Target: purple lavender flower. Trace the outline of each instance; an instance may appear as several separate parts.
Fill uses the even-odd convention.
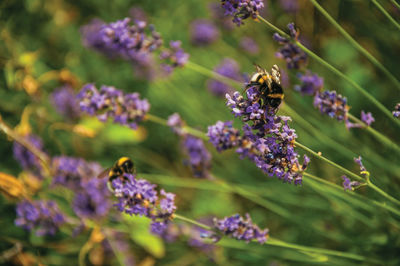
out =
[[[88,180],[95,178],[102,172],[102,167],[98,163],[92,162],[86,162],[84,159],[64,156],[60,156],[58,157],[54,157],[52,161],[52,166],[54,174],[53,184],[58,184],[66,187],[72,190],[76,191],[81,189]]]
[[[208,127],[208,131],[207,135],[209,138],[209,140],[219,152],[236,147],[239,145],[240,137],[240,131],[232,127],[232,121],[226,121],[225,123],[221,121],[218,121],[215,125],[211,126]]]
[[[94,49],[110,57],[120,57],[131,62],[135,69],[140,71],[138,74],[144,75],[151,80],[154,74],[153,57],[151,53],[159,48],[163,42],[159,33],[155,31],[153,26],[147,27],[151,34],[146,34],[146,22],[138,20],[131,26],[129,17],[122,20],[107,24],[99,20],[95,20],[83,27],[81,31],[84,45]]]
[[[20,163],[23,169],[26,170],[30,171],[38,177],[41,178],[43,177],[41,173],[42,169],[42,167],[40,163],[40,161],[33,153],[17,142],[14,142],[13,147],[13,155],[15,159],[16,160]],[[32,134],[24,138],[33,146],[40,150],[43,150],[43,145],[42,140],[37,136]]]
[[[252,221],[248,213],[245,219],[238,214],[232,216],[219,220],[215,218],[214,223],[215,227],[225,235],[235,238],[239,240],[243,240],[249,242],[252,240],[257,240],[261,245],[267,241],[268,237],[269,230],[267,229],[262,230],[256,225]]]
[[[174,113],[168,117],[167,124],[171,128],[174,133],[180,136],[182,136],[184,135],[183,128],[185,126],[185,122],[183,121],[178,113]]]
[[[400,103],[396,104],[394,111],[392,113],[394,117],[399,118],[400,118]]]
[[[170,44],[170,48],[168,49],[163,50],[160,55],[160,59],[165,61],[168,63],[161,65],[163,66],[166,73],[169,74],[173,69],[178,67],[182,67],[188,62],[189,58],[189,54],[184,52],[184,51],[181,47],[181,41],[171,41]]]
[[[362,162],[362,158],[360,155],[358,158],[354,158],[354,160],[360,167],[360,174],[367,178],[368,178],[370,174],[364,166]]]
[[[131,128],[136,129],[138,123],[142,121],[150,108],[150,105],[146,99],[141,100],[138,93],[125,94],[121,91],[113,87],[102,86],[99,92],[93,84],[86,84],[77,96],[80,101],[81,110],[93,116],[95,115],[101,121],[105,122],[108,118],[112,118],[114,123],[117,123],[128,126]]]
[[[188,134],[183,131],[183,127],[185,126],[185,122],[181,118],[179,114],[175,113],[169,117],[167,124],[172,128],[173,132],[181,137],[182,141],[182,149],[188,158],[185,162],[190,165],[192,172],[195,177],[204,178],[210,178],[209,171],[211,167],[211,154],[207,150],[202,140],[198,138]]]
[[[234,29],[235,25],[232,20],[228,17],[224,15],[225,12],[223,8],[222,9],[219,3],[211,2],[208,7],[211,12],[212,17],[215,22],[221,27],[226,30],[230,31]]]
[[[270,176],[275,176],[287,182],[297,184],[301,184],[302,180],[302,172],[306,169],[309,159],[305,157],[303,164],[299,164],[298,155],[294,148],[294,144],[297,137],[295,130],[290,128],[288,123],[291,119],[285,116],[279,116],[275,115],[276,111],[267,104],[260,101],[263,92],[259,86],[249,86],[244,97],[237,91],[231,96],[227,94],[227,104],[231,109],[235,117],[240,117],[244,123],[243,132],[240,137],[234,137],[234,142],[229,142],[237,144],[235,152],[239,153],[241,158],[248,158],[254,162],[262,171]],[[226,140],[220,137],[221,133],[221,125],[214,127],[219,130],[211,131],[210,139],[217,148],[220,144],[224,148]],[[234,129],[224,130],[228,132],[236,132]]]
[[[282,8],[285,12],[292,13],[296,13],[299,9],[299,1],[297,0],[279,0],[279,3]]]
[[[298,91],[303,95],[307,94],[308,95],[315,95],[316,93],[321,91],[324,85],[324,83],[323,78],[319,77],[318,75],[311,72],[312,71],[307,71],[305,75],[298,73],[298,78],[302,81],[301,85],[297,85],[293,88]]]
[[[17,217],[15,221],[16,225],[30,231],[32,230],[36,230],[36,235],[40,236],[47,235],[54,235],[58,230],[58,229],[65,221],[64,215],[60,211],[56,203],[52,201],[35,201],[31,202],[26,200],[19,203],[16,210],[17,213]]]
[[[209,173],[211,166],[211,154],[207,150],[202,140],[196,137],[190,135],[186,135],[183,141],[183,147],[189,158],[187,163],[189,164],[195,177],[204,178],[210,178]]]
[[[280,58],[285,60],[287,64],[288,69],[299,69],[303,67],[307,64],[307,55],[295,44],[291,42],[291,40],[281,36],[277,33],[273,34],[273,39],[283,46],[276,54],[275,54],[277,58]],[[299,35],[299,31],[295,29],[294,23],[290,23],[287,27],[292,38],[297,41]]]
[[[224,58],[220,63],[220,64],[215,67],[213,71],[221,75],[238,81],[239,82],[244,82],[243,77],[240,73],[239,71],[239,67],[238,63],[234,60],[229,58]],[[213,94],[217,96],[222,97],[227,93],[231,93],[234,89],[228,85],[224,83],[214,79],[210,79],[207,84],[209,89]]]
[[[343,181],[342,185],[345,191],[347,190],[352,191],[353,191],[356,186],[360,185],[360,182],[356,181],[352,181],[344,175],[342,177]]]
[[[219,37],[219,32],[217,28],[215,27],[213,23],[205,19],[200,19],[193,21],[191,24],[191,31],[190,29],[191,37],[191,42],[196,45],[203,46],[205,46],[211,44],[216,41]]]
[[[373,117],[371,112],[365,113],[362,109],[361,114],[361,120],[369,126],[375,121],[374,117]]]
[[[255,40],[249,37],[243,37],[240,41],[240,47],[245,51],[250,54],[254,55],[259,53],[259,47]]]
[[[78,118],[79,118],[80,114],[81,114],[78,101],[76,100],[75,95],[73,88],[68,85],[65,85],[59,88],[58,88],[53,92],[51,96],[52,102],[57,111],[63,116],[69,119],[74,120]]]
[[[104,179],[93,178],[87,182],[82,184],[82,189],[76,193],[73,203],[73,209],[77,215],[82,218],[98,219],[106,215],[111,207],[110,199],[109,201],[108,197],[110,193],[107,187],[107,181],[108,180]]]
[[[348,111],[350,107],[347,104],[347,99],[341,95],[336,93],[336,91],[325,91],[323,92],[316,92],[314,99],[314,106],[319,109],[321,113],[329,115],[331,118],[335,118],[339,121],[348,121]]]
[[[222,7],[225,9],[225,16],[230,15],[228,16],[233,16],[233,22],[238,26],[242,25],[244,20],[250,17],[255,20],[256,20],[260,10],[264,7],[263,1],[261,0],[221,0]]]
[[[156,185],[152,184],[146,180],[142,179],[137,179],[135,174],[124,174],[125,180],[118,178],[112,181],[112,186],[114,191],[114,195],[119,199],[119,203],[115,204],[119,211],[132,215],[136,215],[145,216],[152,219],[153,223],[157,222],[164,223],[171,219],[176,209],[174,202],[175,195],[171,193],[166,193],[163,189],[159,195],[155,189]],[[152,229],[159,232],[162,228],[162,224],[153,224]]]

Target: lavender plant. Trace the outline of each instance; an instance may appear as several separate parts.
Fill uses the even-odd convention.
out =
[[[214,2],[211,10],[196,2],[175,6],[163,5],[162,9],[149,3],[132,9],[123,3],[114,3],[112,9],[96,2],[91,4],[58,2],[53,5],[32,5],[5,3],[7,24],[0,18],[4,69],[0,83],[5,90],[0,91],[0,129],[14,144],[14,161],[7,156],[13,147],[7,144],[0,147],[3,153],[0,176],[0,208],[4,213],[0,230],[0,264],[53,263],[88,265],[177,264],[226,264],[232,262],[261,264],[288,263],[341,265],[355,263],[377,265],[398,264],[396,245],[400,201],[396,197],[399,149],[395,127],[387,123],[379,110],[398,125],[399,105],[391,112],[383,104],[393,106],[395,97],[388,83],[396,84],[397,79],[381,62],[395,71],[396,49],[387,49],[397,38],[381,20],[381,13],[389,19],[397,10],[384,3],[371,2],[379,9],[365,10],[365,5],[338,6],[339,22],[335,21],[316,1],[310,0],[323,17],[309,16],[309,5],[295,3],[239,0]],[[278,63],[272,48],[275,44],[260,25],[251,22],[261,22],[276,32],[273,38],[281,45],[276,56],[287,64],[289,77],[297,77],[299,81],[281,82],[286,98],[279,107],[268,105],[266,84],[245,83],[239,69],[251,72],[251,63],[267,66]],[[376,74],[361,61],[349,60],[349,65],[361,67],[357,75],[344,65],[335,67],[311,51],[308,46],[326,55],[329,48],[340,56],[341,46],[328,47],[335,35],[320,21],[325,18],[384,75]],[[306,47],[293,23],[287,34],[260,15],[281,23],[294,14],[305,35],[315,34],[317,38],[309,38]],[[84,45],[105,55],[98,57],[73,45],[79,43],[78,30],[82,19],[100,12],[102,17],[81,28]],[[197,180],[174,168],[180,158],[167,127],[178,136],[185,163]],[[138,165],[139,174],[115,165],[109,171],[103,168],[120,156],[130,156]],[[332,88],[332,77],[316,68],[312,61],[316,61],[357,90],[352,93],[338,80]],[[72,89],[81,86],[79,81],[112,84],[127,91],[108,86],[85,85],[76,98]],[[361,25],[348,15],[349,11],[360,11]],[[288,186],[274,180],[266,180],[265,175],[302,186]],[[224,61],[213,70],[208,66],[228,56],[236,61]],[[301,95],[313,96],[314,100],[299,97],[289,89],[291,83]],[[131,18],[105,23],[124,12]],[[343,122],[349,130],[334,126],[323,129],[336,121]],[[197,21],[196,16],[208,17],[203,12],[210,12],[213,20]],[[189,42],[199,45],[215,44],[204,48],[190,49]],[[122,60],[132,64],[137,81],[129,75],[130,68]],[[361,110],[360,119],[352,115],[350,102],[354,109]],[[306,154],[301,161],[299,149],[315,158],[312,164]],[[226,109],[221,99],[206,92],[207,88],[219,97],[226,96]],[[341,23],[354,26],[348,29],[352,37],[341,27]],[[78,128],[87,128],[92,134],[80,134]],[[364,132],[368,132],[379,141],[374,143]],[[210,79],[204,89],[202,75]],[[22,234],[22,228],[37,234]],[[324,116],[313,111],[311,102]],[[368,47],[379,61],[361,46]],[[22,173],[13,168],[21,163]],[[270,228],[262,229],[253,220]],[[362,45],[354,40],[363,36]],[[14,129],[7,124],[20,123]],[[365,105],[360,95],[369,100]],[[143,11],[151,9],[151,17]],[[188,125],[179,114],[193,124]],[[33,137],[41,136],[43,143]],[[240,161],[246,157],[251,163]]]

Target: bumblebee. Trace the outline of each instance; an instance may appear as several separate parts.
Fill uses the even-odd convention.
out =
[[[259,86],[261,94],[261,100],[269,106],[275,109],[280,105],[284,97],[283,90],[281,86],[281,82],[280,78],[281,76],[279,67],[277,65],[273,65],[270,73],[264,69],[257,65],[255,65],[257,71],[251,78],[249,83],[246,87],[246,90],[253,86]]]
[[[126,181],[126,177],[124,177],[124,173],[131,174],[135,174],[136,170],[135,166],[133,162],[130,158],[126,157],[122,157],[116,161],[113,166],[103,171],[98,177],[99,178],[103,178],[108,176],[108,180],[107,185],[110,190],[113,191],[112,186],[112,181],[118,178],[123,179],[121,180]]]

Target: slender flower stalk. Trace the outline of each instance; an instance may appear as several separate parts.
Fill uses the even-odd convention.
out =
[[[227,84],[231,86],[239,89],[242,84],[234,80],[221,75],[208,69],[204,67],[189,61],[186,66],[187,67],[195,71],[208,77],[211,77],[219,81]],[[400,147],[383,134],[376,130],[371,127],[367,127],[365,123],[358,119],[350,113],[348,112],[349,119],[356,123],[360,125],[365,125],[366,130],[370,133],[376,138],[388,147],[393,148],[400,152]],[[285,33],[271,24],[272,26],[276,28],[280,35],[284,36],[287,38],[291,37]],[[290,107],[287,105],[283,105],[282,110],[289,110]],[[294,110],[290,109],[291,115],[296,114]],[[201,137],[200,134],[196,134],[199,132],[191,132],[198,135],[195,136]],[[389,112],[392,118],[393,114]],[[302,118],[302,116],[298,115],[296,116]],[[265,23],[269,23],[269,22],[265,20]],[[318,136],[322,134],[317,134]],[[334,146],[335,148],[338,146]],[[262,16],[260,19],[261,20]]]
[[[395,27],[399,30],[400,30],[400,24],[385,10],[382,5],[381,6],[377,0],[371,0],[374,5],[384,14]]]
[[[295,44],[312,58],[332,72],[346,81],[350,84],[374,104],[387,116],[393,121],[394,121],[396,125],[400,127],[400,121],[398,121],[394,118],[389,110],[381,103],[377,100],[369,93],[363,88],[347,76],[342,72],[321,58],[313,52],[307,48],[298,41],[292,40],[294,44]],[[287,38],[291,38],[291,36],[287,34],[283,31],[259,15],[258,16],[259,20],[278,33],[283,37]]]
[[[332,25],[353,45],[354,49],[355,48],[366,57],[378,68],[395,84],[397,89],[400,90],[400,83],[392,73],[385,67],[370,53],[363,47],[342,27],[336,21],[332,16],[330,16],[328,12],[320,5],[318,3],[316,0],[309,0],[315,7],[317,9],[321,12],[323,16],[325,16]],[[377,5],[376,1],[372,0],[372,2],[376,5]]]
[[[314,156],[314,157],[319,159],[329,164],[343,172],[343,173],[347,174],[355,179],[359,181],[365,182],[365,179],[362,177],[337,164],[318,153],[312,150],[306,146],[296,141],[295,140],[294,145],[304,150]],[[400,201],[397,199],[391,196],[372,183],[371,181],[367,181],[367,186],[379,193],[380,195],[384,197],[388,200],[398,205],[400,205]],[[151,121],[160,121],[162,125],[166,125],[166,123],[164,123],[165,119],[155,119]],[[208,139],[205,133],[203,133],[205,139]],[[193,129],[194,131],[199,133],[198,130]]]

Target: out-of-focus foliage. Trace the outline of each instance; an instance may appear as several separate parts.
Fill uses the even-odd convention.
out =
[[[220,1],[181,0],[171,1],[160,0],[114,1],[25,0],[21,1],[2,0],[0,4],[0,113],[3,120],[21,135],[35,134],[41,137],[45,151],[51,156],[68,155],[98,162],[106,169],[122,156],[132,157],[139,173],[146,173],[146,178],[175,194],[179,213],[194,219],[217,216],[221,218],[236,213],[250,213],[254,222],[270,229],[270,236],[291,243],[348,252],[379,260],[388,265],[399,265],[400,225],[398,216],[346,195],[312,180],[305,180],[302,186],[289,185],[267,177],[249,161],[239,159],[235,152],[217,153],[211,144],[206,145],[212,156],[212,173],[216,178],[245,187],[262,198],[259,204],[192,177],[190,169],[183,163],[185,154],[181,152],[179,139],[169,128],[146,121],[141,123],[136,131],[116,124],[99,122],[88,116],[68,119],[57,112],[52,102],[51,94],[60,86],[69,85],[77,93],[85,82],[114,86],[126,92],[138,92],[150,101],[152,114],[165,118],[177,111],[190,126],[205,132],[208,126],[219,120],[224,121],[233,119],[224,99],[213,95],[208,88],[208,78],[186,67],[176,69],[171,76],[149,81],[133,75],[132,66],[125,60],[108,58],[83,46],[79,28],[95,18],[110,22],[131,16],[131,7],[141,8],[149,21],[162,34],[165,44],[172,40],[180,40],[191,61],[212,70],[226,58],[237,60],[241,72],[248,76],[254,71],[253,62],[268,69],[277,63],[291,80],[285,82],[285,104],[296,111],[300,117],[293,116],[291,126],[295,128],[299,141],[354,172],[360,172],[352,158],[361,155],[376,184],[390,194],[398,197],[400,185],[400,156],[378,142],[363,129],[346,129],[343,124],[320,114],[312,105],[312,99],[301,95],[292,88],[300,82],[275,55],[278,46],[272,39],[272,32],[260,22],[246,20],[244,26],[225,29],[212,15],[209,5]],[[62,188],[49,186],[50,180],[39,181],[28,177],[13,156],[13,144],[7,136],[0,134],[0,184],[3,194],[0,198],[0,264],[42,265],[77,265],[79,255],[90,265],[125,264],[131,256],[139,265],[206,265],[214,263],[225,265],[352,265],[357,261],[272,246],[223,241],[211,254],[187,244],[188,235],[170,244],[149,233],[147,219],[131,217],[117,218],[115,209],[101,221],[100,230],[93,224],[78,234],[79,222],[65,227],[54,236],[40,237],[15,226],[17,196],[36,193],[37,198],[56,200],[61,210],[72,217],[72,193]],[[292,20],[301,29],[302,43],[344,72],[390,109],[400,102],[400,94],[385,77],[365,58],[357,52],[307,0],[292,0],[299,5],[295,12],[287,12],[280,3],[289,1],[268,1],[262,15],[283,29]],[[398,67],[400,34],[369,1],[319,1],[346,30],[399,78]],[[374,106],[349,85],[310,59],[309,68],[324,78],[326,89],[336,90],[347,97],[353,114],[359,116],[361,110],[372,112],[376,121],[372,126],[399,144],[399,130]],[[219,37],[207,46],[192,45],[190,23],[198,19],[208,19],[218,27]],[[315,158],[310,164],[309,172],[340,185],[342,172]],[[255,53],[245,52],[241,46],[242,38],[253,38],[260,49]],[[381,3],[399,21],[400,12],[386,0]],[[361,187],[357,192],[379,200],[372,191]],[[124,248],[119,248],[117,241],[126,240]]]

